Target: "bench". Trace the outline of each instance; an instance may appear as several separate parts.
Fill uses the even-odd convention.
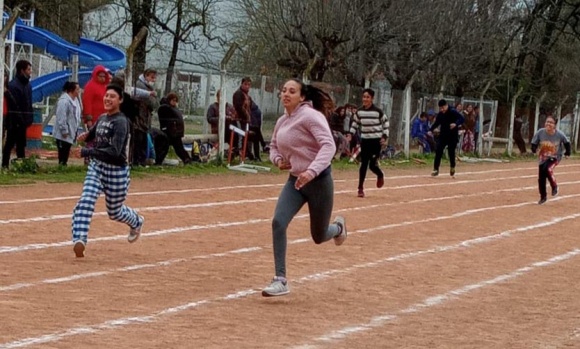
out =
[[[205,141],[213,143],[217,143],[218,141],[218,135],[216,134],[186,134],[182,139],[183,144],[186,145],[190,145],[195,141]]]

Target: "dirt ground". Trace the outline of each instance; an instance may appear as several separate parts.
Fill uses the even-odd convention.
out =
[[[308,213],[305,207],[289,226],[287,265],[291,294],[279,298],[262,298],[260,291],[274,275],[270,221],[286,174],[231,174],[189,178],[165,178],[132,181],[127,203],[146,217],[143,237],[134,245],[126,242],[127,226],[108,220],[101,197],[92,222],[85,259],[75,259],[70,240],[71,213],[81,190],[81,184],[40,184],[0,188],[0,348],[444,348],[580,348],[580,236],[578,232],[580,195],[579,160],[565,160],[555,169],[561,193],[541,207],[538,203],[536,162],[459,164],[455,179],[445,174],[449,169],[443,164],[440,177],[430,178],[430,168],[399,169],[385,168],[387,177],[384,189],[375,189],[375,178],[369,172],[365,198],[356,198],[358,170],[336,171],[334,213],[344,215],[350,236],[340,248],[331,242],[316,246],[310,238]]]

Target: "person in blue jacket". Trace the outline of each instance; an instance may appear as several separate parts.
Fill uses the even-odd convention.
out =
[[[431,153],[431,148],[427,138],[428,137],[427,132],[428,132],[427,119],[427,112],[422,112],[419,117],[414,119],[412,125],[411,134],[411,138],[419,145],[423,147],[423,153]]]

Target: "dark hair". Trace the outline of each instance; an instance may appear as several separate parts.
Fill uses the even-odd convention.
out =
[[[180,101],[179,100],[179,99],[178,95],[174,92],[169,92],[171,93],[168,93],[166,97],[165,97],[168,103],[172,100]]]
[[[76,82],[70,81],[66,81],[63,86],[62,90],[67,93],[72,92],[74,91],[79,84]]]
[[[109,83],[114,84],[120,86],[123,90],[125,86],[125,81],[123,77],[116,75],[111,79],[111,82]]]
[[[252,82],[251,78],[246,76],[247,77],[243,77],[241,81],[241,85],[242,84],[246,82]]]
[[[555,117],[550,113],[546,115],[546,121],[549,118],[551,118],[554,122],[555,125],[557,125],[557,121]]]
[[[421,112],[419,116],[419,118],[427,118],[428,115],[427,112]]]
[[[18,60],[16,64],[16,69],[17,73],[19,73],[23,70],[26,70],[31,64],[29,61],[25,60]]]
[[[303,84],[305,83],[295,77],[287,81],[294,81],[300,85],[300,95],[303,96],[305,101],[311,101],[314,108],[322,113],[328,120],[332,114],[335,107],[334,102],[330,95],[318,88],[311,85]]]
[[[113,90],[119,95],[120,99],[123,99],[123,90],[118,84],[114,84],[112,83],[108,85],[107,84],[106,90]]]
[[[441,107],[447,105],[447,101],[445,99],[441,99],[440,101],[439,99],[438,106]]]
[[[363,95],[364,93],[368,93],[373,99],[375,95],[375,91],[369,88],[365,88],[363,91]]]

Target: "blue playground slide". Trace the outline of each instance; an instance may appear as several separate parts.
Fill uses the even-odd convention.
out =
[[[118,49],[93,40],[82,38],[78,46],[68,42],[54,33],[35,27],[31,27],[24,25],[22,21],[18,20],[15,25],[15,41],[23,43],[30,44],[36,47],[44,49],[46,53],[64,61],[72,62],[73,55],[78,55],[80,66],[87,69],[79,69],[79,82],[82,87],[91,77],[92,69],[97,65],[102,65],[113,71],[126,66],[126,57],[124,52]],[[52,95],[61,91],[64,83],[68,80],[71,75],[71,70],[65,70],[33,78],[31,81],[33,92],[33,102],[40,102],[45,97]],[[6,12],[3,17],[7,17]]]

